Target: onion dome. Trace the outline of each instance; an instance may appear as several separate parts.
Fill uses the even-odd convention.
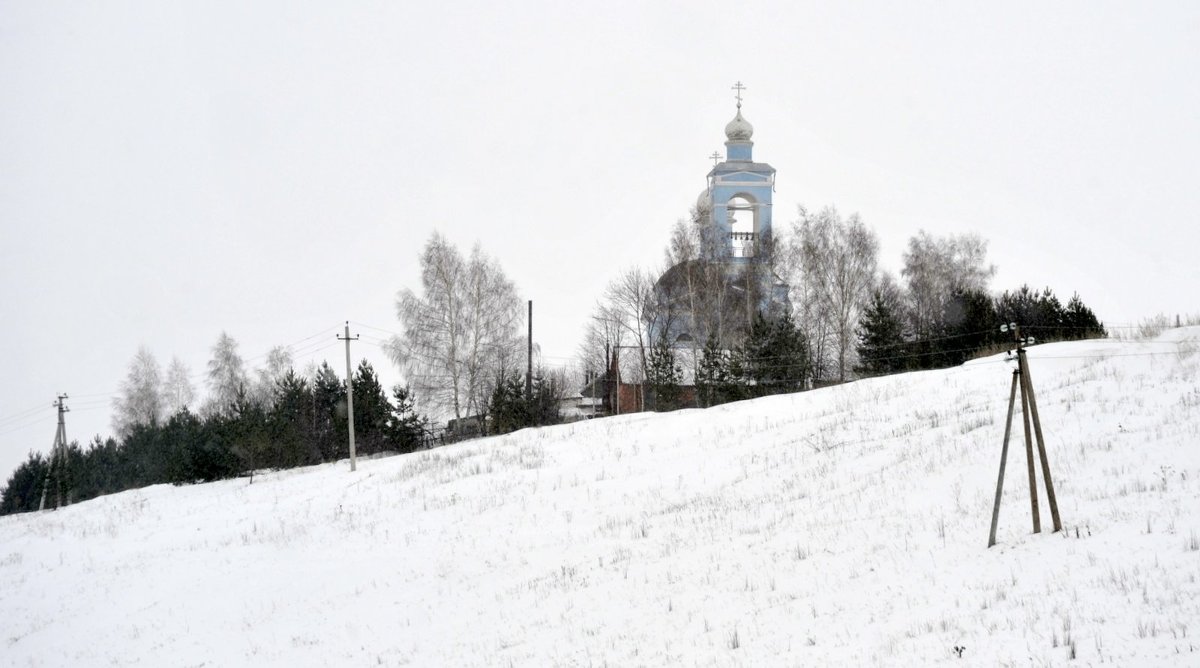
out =
[[[726,125],[725,133],[729,141],[749,141],[753,133],[753,128],[751,124],[742,117],[739,106],[736,117]]]
[[[696,201],[696,206],[697,210],[704,212],[710,211],[712,207],[712,198],[711,193],[707,188],[701,192]]]

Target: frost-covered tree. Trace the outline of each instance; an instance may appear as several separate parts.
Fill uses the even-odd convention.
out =
[[[169,365],[164,385],[163,397],[168,417],[172,416],[191,406],[195,399],[195,390],[190,378],[190,370],[178,356],[172,358],[171,364]]]
[[[274,405],[275,391],[280,381],[282,381],[292,369],[293,363],[293,356],[290,348],[283,346],[275,346],[269,352],[263,366],[255,371],[255,378],[252,395],[256,401],[269,408]]]
[[[912,336],[919,341],[935,337],[943,327],[943,316],[947,311],[947,305],[955,296],[970,292],[986,292],[988,283],[995,272],[995,267],[986,261],[987,242],[975,234],[954,235],[938,238],[923,230],[909,240],[908,248],[902,257],[904,265],[901,274],[907,281],[908,323]]]
[[[125,379],[121,382],[120,394],[113,402],[114,412],[112,423],[114,431],[122,438],[127,437],[136,425],[156,425],[162,420],[164,407],[162,379],[159,364],[150,349],[143,345],[138,350],[131,362]]]
[[[238,352],[238,343],[225,332],[222,332],[212,350],[212,357],[208,363],[208,377],[209,397],[204,411],[209,415],[229,414],[235,404],[246,401],[247,376],[242,358]]]
[[[460,425],[461,418],[485,412],[498,371],[516,365],[520,343],[518,328],[523,321],[523,309],[515,288],[495,260],[486,255],[477,244],[468,260],[439,233],[434,233],[421,253],[422,295],[405,288],[397,297],[397,312],[404,332],[390,341],[387,348],[390,357],[401,368],[421,403],[433,410],[453,414]]]

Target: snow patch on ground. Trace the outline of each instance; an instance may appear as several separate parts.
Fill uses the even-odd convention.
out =
[[[159,486],[113,495],[57,511],[0,518],[0,655],[14,665],[772,665],[1059,664],[1198,665],[1200,652],[1200,328],[1182,328],[1148,342],[1092,341],[1035,346],[1029,356],[1065,531],[1053,535],[1044,493],[1040,495],[1045,533],[1032,535],[1025,455],[1018,422],[1010,452],[997,547],[986,548],[1011,372],[1001,355],[956,368],[866,380],[816,391],[662,415],[640,414],[534,430],[364,463],[353,473],[342,463],[197,486]]]

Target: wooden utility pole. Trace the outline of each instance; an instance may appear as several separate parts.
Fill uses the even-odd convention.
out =
[[[532,398],[532,358],[533,348],[532,337],[533,303],[530,299],[528,302],[528,334],[527,341],[528,345],[527,358],[527,372],[525,388],[525,396],[526,402],[530,402]]]
[[[1024,344],[1034,344],[1033,338],[1021,338],[1016,322],[1000,326],[1002,332],[1012,331],[1017,345],[1016,356],[1018,367],[1013,374],[999,473],[990,531],[988,547],[995,545],[1008,449],[1018,388],[1021,394],[1022,416],[1026,449],[1028,475],[1030,487],[1031,511],[1034,534],[1041,531],[1035,466],[1033,455],[1033,441],[1036,436],[1039,457],[1053,522],[1054,532],[1061,531],[1062,527],[1041,426]]]
[[[359,339],[358,334],[351,338],[347,321],[345,327],[345,337],[336,337],[346,342],[346,364],[347,372],[346,379],[348,427],[350,462],[350,467],[352,472],[356,470],[356,456],[353,399],[353,392],[352,381],[353,375],[351,362],[350,341]]]
[[[57,396],[57,400],[51,404],[57,409],[58,418],[55,439],[52,448],[39,505],[39,511],[44,509],[46,498],[52,475],[55,479],[56,487],[56,509],[63,506],[63,481],[66,471],[67,458],[64,414],[70,410],[63,402],[69,397],[64,393]]]

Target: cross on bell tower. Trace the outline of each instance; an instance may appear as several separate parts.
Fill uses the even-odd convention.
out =
[[[737,81],[734,86],[731,87],[731,89],[736,91],[735,95],[737,102],[737,109],[740,110],[742,103],[742,91],[748,89],[739,81]]]

